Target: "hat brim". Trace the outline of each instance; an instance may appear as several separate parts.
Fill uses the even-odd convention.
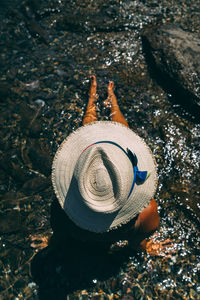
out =
[[[96,121],[81,127],[69,135],[60,146],[54,158],[52,169],[52,181],[55,192],[61,206],[73,222],[82,228],[94,232],[105,232],[116,228],[123,224],[127,223],[141,212],[149,203],[155,193],[157,185],[157,178],[156,163],[153,155],[150,149],[142,138],[141,138],[129,128],[117,122],[109,121]],[[138,168],[141,170],[146,170],[152,173],[150,176],[142,185],[135,184],[133,191],[122,208],[117,212],[109,214],[103,214],[93,211],[84,205],[74,191],[76,183],[72,182],[73,173],[77,161],[80,155],[85,148],[94,143],[103,140],[108,140],[117,143],[126,150],[128,148],[136,154],[138,159]]]

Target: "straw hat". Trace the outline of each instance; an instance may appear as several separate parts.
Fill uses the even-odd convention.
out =
[[[117,122],[105,121],[99,121],[90,123],[78,129],[67,137],[60,146],[54,158],[52,170],[52,180],[54,189],[61,206],[72,221],[81,228],[94,232],[106,232],[125,224],[140,213],[147,206],[154,195],[157,184],[156,163],[151,151],[143,140],[129,128]]]

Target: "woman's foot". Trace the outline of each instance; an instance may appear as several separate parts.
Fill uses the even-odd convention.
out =
[[[114,94],[113,90],[114,88],[114,82],[112,81],[110,81],[108,85],[108,95],[113,94]]]
[[[108,97],[107,98],[104,102],[104,107],[107,108],[105,109],[110,108],[110,116],[112,120],[113,121],[121,123],[128,127],[129,127],[128,124],[125,119],[123,115],[120,110],[119,106],[118,105],[117,99],[113,90],[114,88],[114,82],[112,81],[110,81],[108,85],[108,90],[107,88],[108,93]]]
[[[104,104],[105,108],[111,108],[111,110],[115,107],[113,106],[118,106],[116,97],[113,90],[114,88],[114,82],[112,81],[110,81],[108,85],[107,92],[108,92],[108,96],[106,100],[105,99]]]
[[[96,90],[97,86],[96,76],[95,75],[91,75],[93,76],[90,76],[90,86],[89,99],[89,103],[91,98],[93,101],[94,102],[97,98]]]

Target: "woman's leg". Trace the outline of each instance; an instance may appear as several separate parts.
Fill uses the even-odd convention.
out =
[[[122,113],[120,110],[119,105],[118,107],[117,99],[115,95],[113,90],[114,86],[114,82],[112,80],[108,85],[108,97],[104,102],[105,107],[111,106],[111,115],[112,121],[118,122],[123,124],[128,127],[130,127],[129,126]]]
[[[96,78],[93,74],[90,79],[91,79],[91,83],[90,87],[89,98],[85,115],[84,115],[82,124],[84,125],[91,122],[97,121],[96,110],[96,105],[95,103],[97,98],[96,89],[97,85]]]

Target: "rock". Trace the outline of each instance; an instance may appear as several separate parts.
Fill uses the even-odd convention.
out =
[[[7,98],[7,97],[9,94],[11,90],[11,86],[6,82],[2,81],[0,81],[0,100],[2,103],[5,99],[3,98]]]
[[[138,299],[138,300],[143,298],[143,294],[144,294],[142,289],[141,288],[137,283],[136,285],[132,287],[132,292],[134,296],[134,299]]]
[[[15,150],[13,150],[11,149],[1,155],[0,162],[0,167],[5,173],[6,174],[12,177],[16,182],[17,183],[21,185],[22,184],[26,181],[29,180],[31,175],[30,175],[28,170],[22,166],[20,161],[19,158],[19,153]]]
[[[21,229],[21,217],[19,212],[17,211],[11,211],[3,214],[1,214],[0,219],[0,232],[3,233],[10,233],[15,232]]]
[[[5,15],[8,10],[12,7],[13,8],[17,6],[19,4],[20,0],[15,1],[7,0],[1,0],[0,3],[0,14],[1,16]]]
[[[34,102],[34,103],[36,106],[36,107],[40,108],[45,106],[45,101],[41,99],[36,99]]]
[[[116,0],[112,1],[112,4],[106,2],[101,0],[91,3],[91,1],[84,1],[84,3],[79,1],[75,1],[72,3],[68,3],[65,8],[65,12],[62,16],[57,19],[56,26],[58,29],[62,29],[68,30],[74,32],[95,31],[106,31],[104,32],[118,31],[124,28],[123,20],[119,14],[120,12],[120,3]],[[70,13],[73,9],[73,14]]]
[[[194,113],[199,113],[200,109],[200,37],[194,33],[187,32],[176,26],[168,24],[169,25],[157,26],[151,26],[145,29],[142,34],[143,47],[149,67],[151,73],[168,93],[169,93],[176,97],[176,100],[188,108]]]
[[[17,192],[17,193],[14,191],[9,191],[3,195],[0,196],[0,203],[5,210],[12,209],[13,209],[13,206],[16,209],[20,209],[21,205],[22,207],[24,203],[28,206],[31,201],[37,201],[38,200],[35,200],[38,197],[34,197],[34,200],[33,200],[33,196],[28,197],[24,194],[21,192]]]
[[[33,168],[37,170],[46,176],[49,176],[51,173],[52,158],[47,144],[46,145],[45,141],[40,141],[38,140],[36,141],[33,139],[32,138],[29,142],[27,153],[28,156],[32,164]]]
[[[133,296],[131,295],[127,295],[129,294],[125,295],[122,297],[122,300],[134,300]]]
[[[25,183],[22,188],[22,192],[23,191],[27,193],[30,194],[34,193],[39,192],[46,189],[46,188],[50,186],[51,183],[50,178],[38,177],[34,177],[36,178],[31,179],[26,182]]]
[[[1,195],[0,200],[4,200],[10,202],[8,201],[13,201],[14,200],[15,202],[16,198],[16,192],[12,191],[10,191],[8,192],[2,196]]]
[[[39,80],[34,80],[34,81],[27,83],[23,83],[25,82],[20,81],[20,87],[25,90],[30,91],[32,91],[39,88],[40,82],[39,84]]]
[[[19,113],[21,117],[21,129],[28,135],[32,137],[39,137],[42,130],[42,124],[40,116],[40,111],[41,107],[36,110],[35,110],[25,103],[21,103],[19,106]]]
[[[49,38],[47,33],[45,29],[41,26],[37,20],[37,16],[34,11],[37,5],[37,1],[29,1],[25,2],[22,2],[22,4],[20,6],[21,11],[24,17],[24,20],[26,24],[26,26],[30,34],[35,38],[35,37],[40,39],[40,40],[46,44],[50,43],[49,42]],[[32,2],[34,3],[31,3]]]
[[[190,299],[193,300],[194,299],[198,299],[198,295],[195,291],[194,289],[190,288],[190,293],[189,291]]]

